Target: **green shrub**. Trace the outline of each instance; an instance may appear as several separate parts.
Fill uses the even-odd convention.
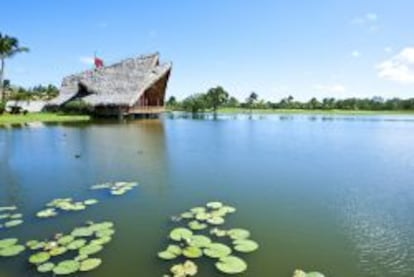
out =
[[[0,114],[3,114],[5,111],[6,106],[6,102],[4,102],[0,101]]]
[[[60,111],[67,114],[91,114],[93,111],[94,110],[92,106],[80,100],[74,100],[67,103],[61,107]]]

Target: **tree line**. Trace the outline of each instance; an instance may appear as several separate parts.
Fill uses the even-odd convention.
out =
[[[192,94],[179,102],[175,96],[170,96],[166,103],[168,108],[172,110],[178,110],[195,113],[209,111],[216,112],[220,108],[240,108],[252,110],[255,109],[290,109],[313,110],[344,110],[383,111],[414,111],[414,98],[404,99],[397,98],[387,99],[377,96],[370,98],[349,98],[345,99],[325,98],[320,100],[314,97],[307,101],[300,101],[291,96],[286,97],[277,102],[267,101],[264,99],[260,99],[258,93],[251,92],[244,101],[239,101],[236,97],[232,96],[221,86],[210,88],[207,92]]]

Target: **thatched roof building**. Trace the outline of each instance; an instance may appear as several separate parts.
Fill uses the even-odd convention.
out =
[[[163,111],[165,94],[166,88],[172,65],[169,63],[159,63],[159,53],[126,59],[118,63],[103,67],[68,76],[63,79],[59,96],[50,102],[51,105],[63,105],[68,102],[76,99],[80,99],[94,107],[96,112],[109,115],[124,114],[157,113]]]

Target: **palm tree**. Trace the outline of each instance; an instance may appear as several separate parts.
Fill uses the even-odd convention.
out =
[[[0,60],[1,64],[0,71],[0,83],[1,97],[1,101],[5,101],[5,93],[3,80],[4,80],[5,63],[5,59],[10,58],[17,54],[18,53],[24,52],[28,52],[30,50],[26,47],[21,47],[20,48],[18,39],[7,35],[2,35],[0,32]]]

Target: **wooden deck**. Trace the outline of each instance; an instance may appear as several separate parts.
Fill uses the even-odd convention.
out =
[[[134,107],[129,109],[127,113],[129,115],[133,115],[150,114],[159,114],[165,112],[165,107],[163,106],[144,106],[142,107]]]

